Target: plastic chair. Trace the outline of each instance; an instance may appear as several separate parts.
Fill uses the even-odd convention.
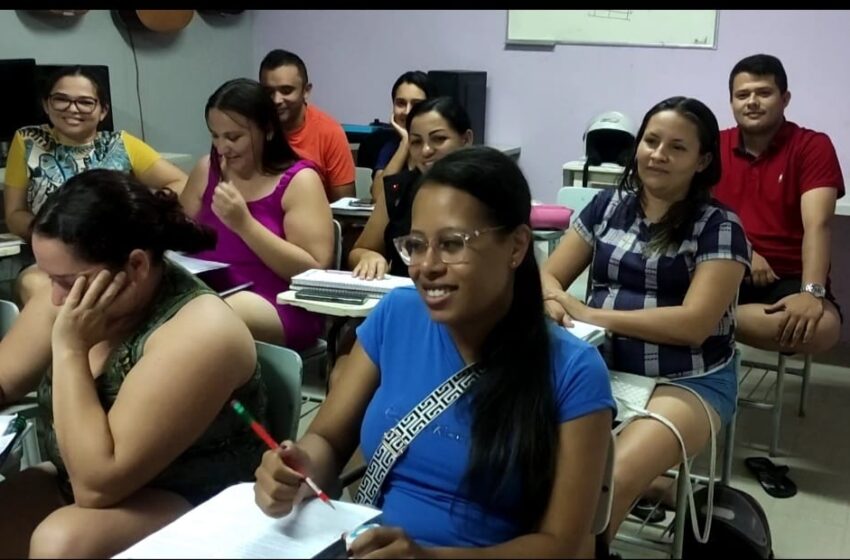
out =
[[[576,220],[578,215],[591,200],[599,193],[601,189],[589,187],[568,187],[570,186],[559,189],[557,197],[557,203],[566,206],[574,211],[572,221]],[[590,283],[589,270],[587,267],[566,290],[570,295],[585,302]]]
[[[762,374],[751,390],[746,395],[738,398],[738,404],[744,407],[770,411],[772,416],[771,437],[769,445],[769,456],[774,457],[778,454],[781,426],[781,422],[784,388],[784,378],[786,374],[796,375],[802,377],[802,382],[798,410],[798,417],[805,417],[811,371],[812,357],[809,353],[803,355],[804,364],[802,368],[787,366],[787,360],[789,356],[780,352],[769,352],[777,357],[775,362],[755,360],[751,359],[742,360],[742,365],[749,369],[745,373],[739,372],[739,388],[755,370],[763,370]],[[754,398],[753,394],[758,390],[769,372],[775,372],[776,376],[774,382],[771,400]],[[762,350],[738,343],[738,347],[749,353]],[[770,392],[769,388],[763,396],[767,397]]]
[[[329,361],[329,348],[326,340],[320,338],[311,346],[299,352],[303,365],[303,379],[319,380],[326,384],[328,376]],[[333,222],[334,230],[334,248],[333,269],[341,270],[342,248],[342,230],[340,222],[334,218]],[[305,392],[308,401],[323,402],[326,391],[318,392],[309,390]],[[328,331],[329,335],[334,335],[338,327],[333,323]],[[332,341],[335,336],[328,336]]]
[[[355,193],[357,198],[362,198],[367,199],[372,198],[371,192],[372,178],[372,169],[365,167],[356,167],[355,186]]]
[[[272,436],[278,441],[296,438],[300,417],[301,404],[302,362],[298,353],[290,349],[262,342],[256,341],[257,358],[261,368],[261,376],[266,386],[268,397],[267,419]]]

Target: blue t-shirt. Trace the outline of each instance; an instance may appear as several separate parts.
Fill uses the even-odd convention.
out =
[[[501,502],[487,511],[472,501],[461,484],[468,465],[471,415],[466,394],[448,408],[415,438],[403,456],[399,458],[385,480],[377,504],[383,511],[384,525],[402,527],[411,538],[423,545],[473,547],[494,545],[519,536],[517,514],[523,506],[518,475],[514,476]],[[424,302],[414,288],[399,288],[386,295],[357,331],[358,339],[367,354],[380,370],[380,384],[367,408],[361,429],[361,447],[367,459],[374,454],[384,433],[394,426],[426,396],[465,365],[447,328],[431,320]],[[615,407],[605,364],[596,349],[551,322],[550,329],[555,398],[559,424],[603,409]]]
[[[373,177],[375,172],[385,168],[397,150],[400,144],[400,138],[394,138],[384,144],[379,152],[373,167]]]

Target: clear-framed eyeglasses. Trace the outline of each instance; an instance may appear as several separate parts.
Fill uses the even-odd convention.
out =
[[[469,261],[470,253],[470,243],[485,233],[493,232],[504,228],[504,226],[496,226],[467,232],[458,230],[446,230],[441,232],[433,239],[429,241],[423,234],[413,233],[395,238],[393,242],[403,262],[408,266],[421,264],[426,258],[429,247],[433,248],[441,262],[447,264],[462,264]]]
[[[76,107],[77,111],[83,114],[89,114],[93,113],[99,103],[97,98],[85,96],[73,98],[66,95],[65,94],[51,94],[48,99],[51,108],[57,111],[63,112],[69,110],[72,104]]]

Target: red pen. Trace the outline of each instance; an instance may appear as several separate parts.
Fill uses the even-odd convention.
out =
[[[266,444],[272,451],[280,448],[279,444],[275,441],[262,425],[258,423],[238,400],[233,399],[230,404],[235,411]],[[287,464],[291,468],[301,475],[306,483],[319,498],[333,509],[335,509],[328,495],[315,484],[310,477],[304,475],[292,466]]]

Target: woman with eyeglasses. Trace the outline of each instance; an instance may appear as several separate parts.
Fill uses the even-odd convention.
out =
[[[509,157],[490,147],[468,147],[448,155],[427,170],[413,198],[411,230],[394,241],[416,287],[397,289],[386,295],[357,331],[358,338],[341,375],[305,435],[296,443],[285,441],[281,450],[266,452],[256,474],[255,501],[268,516],[281,517],[310,494],[292,465],[320,484],[330,488],[358,445],[371,463],[355,501],[373,504],[382,510],[382,527],[370,529],[354,540],[349,553],[355,557],[592,557],[593,551],[592,523],[601,491],[614,405],[604,363],[595,349],[545,318],[538,270],[531,247],[530,190],[521,170]]]
[[[49,197],[69,179],[87,169],[103,168],[130,172],[145,185],[154,189],[167,187],[179,194],[186,182],[187,175],[138,138],[124,131],[102,131],[97,129],[111,108],[105,103],[107,87],[96,74],[81,66],[68,66],[57,69],[46,81],[42,106],[50,121],[49,125],[26,126],[18,130],[13,137],[7,158],[4,185],[5,221],[10,232],[29,239],[29,228],[34,216]],[[24,303],[39,286],[46,285],[46,277],[30,266],[20,276],[18,290]]]
[[[409,156],[414,168],[401,170],[398,174],[376,177],[376,183],[380,183],[380,188],[372,190],[377,193],[374,210],[370,216],[363,231],[355,243],[349,255],[348,262],[355,276],[368,279],[381,278],[388,272],[395,275],[407,276],[407,267],[393,252],[392,239],[409,232],[413,190],[417,182],[428,168],[443,157],[462,147],[472,144],[473,138],[470,119],[463,107],[453,98],[444,96],[424,100],[412,106],[405,122],[405,126],[408,133]]]

